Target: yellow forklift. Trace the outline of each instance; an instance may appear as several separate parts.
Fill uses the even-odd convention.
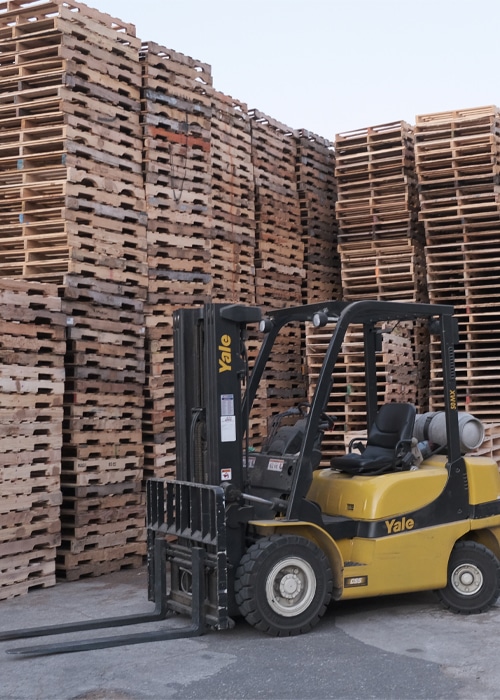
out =
[[[458,325],[451,306],[379,301],[327,302],[272,311],[264,319],[259,308],[240,305],[211,304],[177,311],[174,317],[174,362],[177,464],[176,480],[151,479],[147,484],[148,594],[156,609],[148,614],[1,633],[0,641],[160,620],[173,613],[192,617],[188,627],[13,649],[9,652],[23,654],[59,653],[199,635],[210,629],[229,629],[239,615],[262,632],[276,636],[296,635],[312,630],[332,601],[433,590],[446,608],[457,613],[481,613],[495,603],[500,591],[500,476],[495,460],[467,455],[461,437],[453,350],[458,341]],[[403,322],[421,323],[440,350],[444,425],[441,440],[422,456],[415,436],[416,406],[402,402],[378,405],[377,358],[382,346],[382,335]],[[259,449],[253,449],[249,437],[249,417],[276,340],[288,325],[312,324],[330,334],[314,393],[308,405],[297,405],[280,416]],[[351,327],[363,328],[367,437],[324,465],[321,449],[323,434],[334,426],[335,418],[326,412],[337,376],[346,334]],[[263,335],[260,352],[250,369],[247,354],[248,329],[258,326]]]

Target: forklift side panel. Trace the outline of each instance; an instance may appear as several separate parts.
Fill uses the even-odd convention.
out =
[[[345,559],[343,599],[396,594],[442,588],[446,586],[449,555],[456,541],[469,532],[470,524],[467,520],[431,528],[403,532],[376,539],[357,538],[338,542],[338,546]]]

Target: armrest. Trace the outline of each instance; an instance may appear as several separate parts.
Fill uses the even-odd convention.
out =
[[[359,439],[361,438],[353,438],[349,443],[348,448],[348,452],[351,453],[354,449],[358,450],[361,454],[365,451],[366,447],[366,445]]]

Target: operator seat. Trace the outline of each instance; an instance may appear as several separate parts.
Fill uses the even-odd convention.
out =
[[[297,454],[301,449],[304,437],[306,424],[306,418],[297,420],[294,425],[288,426],[281,426],[278,430],[268,446],[261,453],[278,456],[283,456],[286,454]],[[322,458],[321,449],[321,442],[322,434],[321,430],[315,441],[311,456],[311,468],[314,472],[319,466]]]
[[[331,468],[354,475],[373,475],[391,471],[400,471],[409,469],[412,463],[412,442],[416,410],[414,404],[404,403],[389,403],[381,406],[374,422],[369,431],[366,445],[360,455],[351,451],[345,455],[331,458]],[[350,450],[354,442],[360,441],[351,441]]]
[[[300,451],[304,435],[306,423],[306,419],[303,418],[296,421],[294,425],[286,425],[279,428],[271,439],[269,445],[262,451],[271,455],[293,454]]]

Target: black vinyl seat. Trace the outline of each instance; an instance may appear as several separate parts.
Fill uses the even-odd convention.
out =
[[[400,471],[409,469],[412,463],[412,450],[413,434],[416,411],[414,404],[404,403],[390,403],[382,405],[368,434],[366,445],[361,454],[350,452],[345,455],[331,458],[331,468],[347,473],[356,474],[373,475],[391,471]],[[351,442],[350,449],[354,443],[360,444],[358,440]]]
[[[303,418],[296,421],[294,425],[286,425],[279,428],[264,451],[268,454],[273,455],[293,454],[300,451],[305,431],[306,419]]]

